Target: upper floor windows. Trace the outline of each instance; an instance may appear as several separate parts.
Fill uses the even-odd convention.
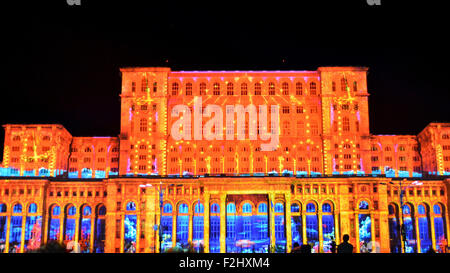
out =
[[[297,82],[296,85],[296,95],[303,95],[303,86],[301,82]]]
[[[317,93],[317,84],[315,82],[311,82],[310,85],[310,95],[316,95]]]
[[[275,95],[275,84],[272,82],[270,82],[269,85],[269,95]]]
[[[283,82],[282,85],[282,91],[283,95],[289,95],[289,84],[287,82]]]
[[[187,96],[191,96],[193,92],[192,83],[187,83],[186,86],[186,94]]]
[[[173,82],[175,83],[172,83],[172,95],[174,96],[178,95],[179,88],[179,84],[177,82]]]
[[[234,87],[233,83],[227,83],[227,95],[234,95]]]
[[[246,95],[248,94],[247,87],[247,83],[242,83],[241,86],[241,95]]]
[[[202,82],[199,87],[200,95],[206,95],[206,83]]]
[[[261,84],[259,83],[255,83],[254,88],[255,95],[261,95]]]
[[[220,95],[220,84],[218,83],[214,83],[213,86],[213,95]]]

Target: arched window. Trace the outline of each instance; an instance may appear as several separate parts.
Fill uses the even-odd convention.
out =
[[[322,205],[322,212],[331,212],[331,205],[327,203],[326,203]]]
[[[227,206],[227,213],[236,213],[236,208],[234,203],[229,203]]]
[[[187,214],[189,211],[189,209],[186,203],[183,203],[179,205],[178,212],[181,214]]]
[[[10,235],[9,240],[10,246],[12,246],[17,245],[20,249],[21,244],[22,228],[23,215],[22,217],[22,205],[18,203],[13,206],[13,213],[11,217]]]
[[[192,88],[193,90],[192,85],[192,83],[187,83],[186,86],[186,94],[187,96],[191,96],[192,94]]]
[[[242,83],[241,86],[241,95],[248,95],[248,88],[247,83]]]
[[[244,205],[243,203],[242,209],[242,213],[252,213],[252,205],[249,203],[245,203]]]
[[[335,238],[334,215],[332,213],[332,208],[331,204],[325,202],[322,206],[322,220],[323,252],[327,253],[331,252],[331,244],[332,242]]]
[[[49,229],[48,240],[59,240],[60,234],[60,218],[61,210],[60,206],[56,205],[53,205],[50,209],[49,225]]]
[[[7,212],[7,208],[6,204],[2,203],[0,205],[0,213],[6,213]]]
[[[413,215],[411,207],[408,203],[403,206],[403,222],[405,227],[406,237],[406,253],[412,253],[416,252],[416,235],[414,219],[412,216]]]
[[[345,91],[344,92],[346,91],[347,83],[346,79],[345,78],[341,78],[341,91]]]
[[[213,95],[220,95],[220,84],[216,82],[216,83],[213,84]]]
[[[97,210],[95,223],[94,244],[94,253],[104,253],[105,239],[105,227],[106,219],[105,221],[106,215],[106,207],[101,204],[97,206]]]
[[[92,211],[91,207],[86,205],[82,209],[82,213],[80,229],[80,238],[79,238],[83,245],[86,245],[86,249],[82,252],[90,252],[90,245],[91,231]]]
[[[37,205],[35,203],[31,203],[29,206],[28,213],[36,213],[37,211]]]
[[[173,208],[171,204],[169,203],[165,203],[163,207],[163,211],[161,219],[161,228],[160,226],[162,233],[161,251],[159,252],[164,252],[167,248],[171,248],[172,246],[172,240],[173,220],[174,222],[173,213]]]
[[[310,85],[310,95],[316,95],[317,93],[317,84],[315,82],[311,82]]]
[[[136,245],[135,247],[137,236],[137,225],[136,204],[131,201],[126,204],[126,210],[124,218],[124,242],[123,240],[124,245],[123,247],[125,253],[135,253],[136,251]]]
[[[306,212],[315,212],[316,210],[315,205],[312,203],[308,203],[306,207]]]
[[[297,203],[292,203],[291,206],[291,233],[292,245],[294,245],[294,243],[298,243],[300,245],[304,244],[303,243],[302,221],[301,217],[300,205]]]
[[[267,204],[265,203],[260,203],[258,206],[258,212],[261,213],[267,213]]]
[[[183,246],[187,245],[188,241],[189,220],[189,208],[187,204],[185,203],[181,203],[178,207],[177,221],[177,225],[176,230],[177,230],[176,239],[177,245]]]
[[[75,235],[76,219],[76,214],[77,208],[73,205],[70,204],[66,206],[65,217],[65,218],[64,241],[67,243],[73,240]]]
[[[13,209],[13,213],[22,213],[22,206],[21,204],[17,204],[15,205],[14,205]]]
[[[435,249],[439,251],[440,252],[446,252],[447,244],[446,228],[444,219],[443,206],[440,204],[435,204],[433,207],[434,218],[435,234],[435,238],[436,242]]]
[[[270,82],[269,85],[269,95],[275,95],[275,84],[272,82]]]
[[[200,95],[206,95],[206,83],[202,82],[203,83],[200,83],[199,87]]]
[[[319,240],[318,219],[318,217],[316,213],[316,207],[314,203],[311,202],[306,205],[306,231],[308,245],[309,244],[313,245],[313,250],[314,252],[318,252]]]
[[[296,85],[296,95],[299,96],[303,95],[303,86],[301,82],[297,82]]]
[[[277,213],[282,213],[284,212],[284,208],[283,203],[279,202],[278,201],[275,205],[275,207],[274,211]]]
[[[401,245],[400,228],[398,216],[396,206],[392,205],[394,204],[389,204],[388,208],[389,216],[388,214],[389,227],[390,243],[390,247],[391,253],[401,253]]]
[[[259,83],[255,83],[254,86],[254,91],[255,95],[261,95],[262,89],[261,84]]]
[[[299,213],[300,211],[300,206],[296,203],[292,203],[291,206],[291,213]]]
[[[425,205],[421,204],[417,206],[418,217],[419,235],[420,239],[421,251],[422,253],[426,253],[432,246],[432,242],[431,239],[429,222],[428,215],[428,211]]]
[[[204,234],[204,214],[203,216],[204,210],[204,205],[200,203],[200,205],[197,201],[194,207],[194,211],[195,213],[193,217],[193,239],[196,245],[199,245],[201,240],[203,240]]]
[[[282,85],[282,91],[283,95],[289,95],[289,84],[287,82],[283,82]]]
[[[175,83],[172,83],[172,95],[174,96],[178,95],[179,85],[177,82],[173,82]]]
[[[211,206],[211,213],[220,213],[220,207],[217,203],[213,203]]]
[[[194,212],[197,213],[204,213],[204,205],[200,203],[200,206],[197,202],[195,205],[195,209]]]
[[[172,213],[172,205],[170,203],[166,203],[165,205],[164,203],[163,212],[164,213]]]
[[[361,201],[359,204],[359,209],[361,210],[365,210],[369,209],[369,205],[367,201]]]
[[[214,202],[211,206],[210,219],[210,237],[209,241],[210,245],[210,253],[220,253],[220,208],[219,204],[215,203]]]
[[[227,82],[227,95],[234,95],[234,88],[233,83],[229,82],[228,84]]]
[[[133,202],[128,202],[126,206],[126,210],[129,211],[135,211],[136,209],[136,204]]]

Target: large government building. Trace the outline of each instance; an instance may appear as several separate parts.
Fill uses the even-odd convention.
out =
[[[314,252],[330,252],[331,242],[341,243],[343,234],[348,234],[356,252],[427,252],[430,248],[442,252],[447,251],[449,229],[450,141],[450,123],[431,123],[417,135],[372,135],[369,130],[367,67],[321,67],[314,71],[176,71],[163,67],[121,68],[122,81],[120,135],[104,137],[75,137],[60,124],[6,124],[3,160],[0,166],[0,252],[27,252],[51,240],[67,243],[74,241],[81,243],[83,251],[116,253],[127,252],[163,252],[193,246],[195,250],[207,252],[290,252],[295,244],[310,244]],[[275,145],[270,149],[261,148],[274,141]],[[238,107],[245,110],[243,114],[236,114]],[[267,120],[261,119],[262,113],[267,113]]]

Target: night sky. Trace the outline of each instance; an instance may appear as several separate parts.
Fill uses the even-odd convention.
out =
[[[445,1],[383,1],[381,6],[368,6],[366,0],[326,1],[277,1],[266,2],[216,1],[196,4],[192,1],[167,1],[163,4],[155,5],[150,1],[93,1],[81,0],[81,6],[70,6],[64,1],[19,1],[9,6],[2,5],[1,24],[1,75],[0,124],[17,123],[60,123],[74,136],[118,136],[120,126],[120,67],[135,66],[169,66],[174,70],[315,70],[320,66],[369,66],[368,84],[371,134],[418,134],[430,121],[450,122],[449,91],[449,42],[444,40],[448,33],[444,23]],[[3,151],[3,129],[0,134],[0,151]]]

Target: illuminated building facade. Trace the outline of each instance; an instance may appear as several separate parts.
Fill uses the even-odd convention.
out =
[[[418,135],[373,135],[369,132],[367,68],[355,67],[321,67],[316,71],[172,71],[168,68],[122,68],[121,129],[119,137],[74,137],[61,125],[49,124],[27,125],[5,124],[5,146],[0,176],[0,247],[9,252],[22,252],[49,240],[80,241],[87,252],[159,252],[178,245],[202,245],[205,252],[290,252],[294,243],[311,244],[315,252],[329,252],[332,239],[340,243],[343,234],[349,234],[356,252],[364,252],[368,246],[383,252],[426,252],[430,247],[447,250],[450,161],[450,123],[431,123]],[[260,124],[248,114],[236,116],[228,106],[278,105],[278,129],[272,119]],[[204,113],[208,105],[215,105],[224,113],[232,113],[233,119],[222,118],[212,126],[214,139],[206,139],[207,124],[215,117]],[[262,132],[279,132],[279,141],[275,150],[262,151]],[[401,241],[400,227],[405,224],[405,245]],[[173,132],[183,132],[187,137],[176,139]],[[247,138],[238,141],[238,132],[243,132]],[[184,112],[176,110],[177,105],[183,105]],[[233,139],[224,137],[229,131]]]

